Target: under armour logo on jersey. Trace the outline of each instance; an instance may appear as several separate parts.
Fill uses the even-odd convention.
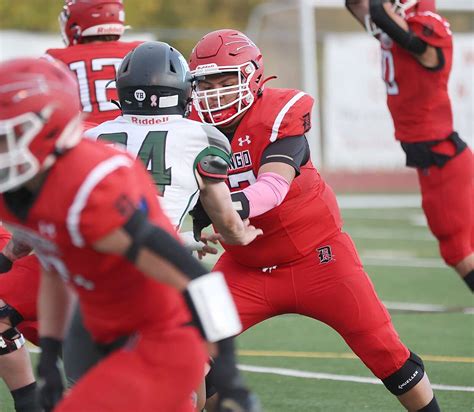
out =
[[[244,143],[249,144],[251,143],[250,136],[246,135],[245,138],[238,138],[239,146],[243,147]]]
[[[333,258],[332,252],[330,246],[326,246],[318,248],[317,249],[318,257],[321,265],[329,262],[334,259]]]

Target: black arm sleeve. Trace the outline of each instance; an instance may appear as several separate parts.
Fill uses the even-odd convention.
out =
[[[306,138],[303,134],[302,136],[286,137],[288,138],[281,139],[271,144],[264,150],[261,160],[261,165],[273,162],[279,162],[289,164],[295,169],[296,175],[300,175],[300,166],[301,166],[307,163],[310,157],[310,149]]]
[[[383,5],[389,0],[370,0],[370,14],[374,23],[382,30],[394,41],[402,47],[415,54],[420,55],[426,51],[428,44],[418,37],[411,31],[406,31],[395,22],[387,13]]]
[[[188,252],[186,248],[177,241],[171,234],[150,222],[143,211],[136,210],[128,221],[123,227],[126,232],[132,237],[133,241],[129,249],[125,254],[126,258],[132,262],[136,261],[139,251],[144,247],[149,249],[158,255],[165,259],[187,275],[190,279],[194,279],[209,272],[203,265]]]

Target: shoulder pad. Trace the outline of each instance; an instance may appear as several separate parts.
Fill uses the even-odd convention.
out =
[[[270,140],[272,142],[282,138],[300,135],[304,135],[311,127],[311,113],[314,100],[310,95],[298,90],[293,90],[292,93],[287,96],[286,103],[281,107],[274,120],[271,131]]]
[[[222,133],[214,126],[205,124],[200,124],[208,139],[209,146],[213,146],[218,148],[223,151],[229,156],[231,152],[231,147],[229,142],[226,136]]]
[[[408,25],[415,35],[423,40],[429,45],[435,47],[446,47],[452,45],[452,34],[449,22],[437,14],[430,12],[422,12],[424,13],[419,13],[408,16],[407,21]]]

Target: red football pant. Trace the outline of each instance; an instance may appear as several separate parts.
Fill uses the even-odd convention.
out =
[[[398,370],[409,357],[409,351],[403,344],[393,326],[388,312],[379,299],[369,278],[365,273],[354,245],[348,234],[340,233],[320,246],[311,254],[293,263],[279,266],[275,269],[250,268],[236,263],[227,252],[223,254],[214,268],[224,273],[238,309],[244,330],[268,318],[282,314],[295,313],[308,316],[327,324],[340,334],[355,353],[378,378],[383,379]]]
[[[70,411],[74,412],[93,411],[190,412],[195,411],[191,398],[193,391],[202,383],[204,367],[207,357],[203,342],[194,328],[187,327],[161,332],[148,331],[140,334],[132,347],[126,346],[108,356],[83,377],[62,400],[54,412]]]
[[[474,164],[472,151],[467,147],[462,153],[451,159],[441,168],[433,166],[426,170],[417,169],[422,195],[422,206],[431,230],[438,240],[441,255],[448,265],[454,266],[474,251],[474,214],[473,210],[474,188]]]
[[[40,266],[37,257],[33,255],[29,255],[16,261],[9,272],[0,275],[0,298],[14,308],[17,312],[21,314],[24,320],[17,327],[24,335],[26,339],[37,345],[38,343],[37,302],[37,298],[39,286],[40,270]]]

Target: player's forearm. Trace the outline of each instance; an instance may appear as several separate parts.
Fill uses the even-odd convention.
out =
[[[41,277],[38,300],[39,332],[40,337],[47,337],[62,340],[64,336],[68,321],[71,315],[74,298],[72,291],[66,285],[59,275],[53,272],[43,270]]]
[[[20,241],[13,236],[1,252],[2,254],[12,262],[16,261],[17,259],[21,258],[30,254],[32,250],[32,248],[26,244]]]
[[[201,190],[200,199],[205,210],[217,230],[224,238],[227,243],[239,243],[242,235],[246,229],[239,215],[234,209],[228,188],[223,182],[216,183],[208,182]]]
[[[373,20],[377,25],[377,26],[390,35],[393,30],[396,30],[396,27],[392,25],[395,24],[405,31],[409,30],[407,22],[393,10],[393,6],[389,0],[370,0],[369,5],[370,14]]]
[[[148,249],[143,249],[139,254],[135,263],[136,267],[144,273],[161,283],[167,284],[181,292],[185,290],[191,279],[187,276],[176,267],[174,263],[168,261],[158,256],[152,251]],[[182,250],[181,253],[188,254],[187,250]]]
[[[169,285],[181,291],[185,289],[189,280],[204,275],[207,271],[186,249],[183,245],[165,230],[150,223],[142,212],[137,211],[123,228],[118,229],[94,243],[94,249],[102,253],[122,255],[130,261],[141,271],[147,275],[161,282]]]

